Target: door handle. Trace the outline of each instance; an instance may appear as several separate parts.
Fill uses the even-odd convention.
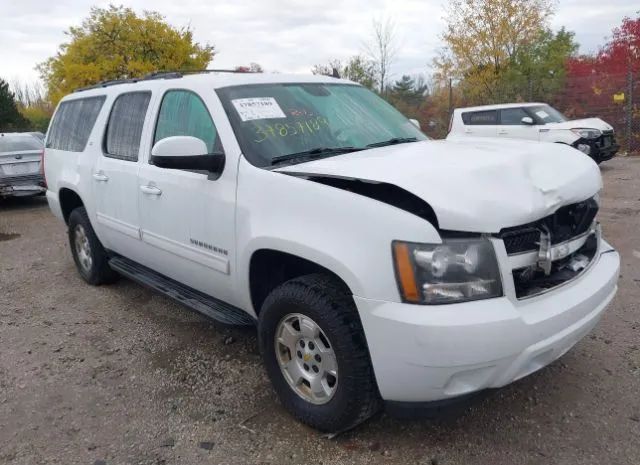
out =
[[[108,176],[101,172],[97,172],[93,174],[93,177],[96,181],[101,182],[107,182],[109,178]]]
[[[144,186],[140,186],[140,190],[144,193],[150,195],[154,195],[158,196],[162,194],[162,190],[154,186],[148,185],[142,185]]]
[[[502,130],[498,130],[498,134],[508,134],[508,130],[504,129],[500,129]]]

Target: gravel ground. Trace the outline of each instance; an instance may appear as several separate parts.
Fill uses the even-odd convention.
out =
[[[0,464],[280,464],[362,464],[366,463],[413,464],[640,464],[640,240],[636,234],[640,226],[640,158],[619,158],[603,164],[605,186],[600,217],[607,239],[621,252],[623,261],[618,295],[596,329],[558,362],[475,403],[461,414],[451,413],[438,420],[402,421],[381,414],[352,431],[330,440],[291,419],[276,401],[258,355],[254,331],[224,329],[161,296],[124,279],[112,286],[92,287],[84,283],[74,269],[64,228],[49,212],[43,198],[10,200],[0,203]]]

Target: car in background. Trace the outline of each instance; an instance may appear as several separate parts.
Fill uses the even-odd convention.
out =
[[[462,137],[490,137],[514,139],[523,139],[544,142],[551,142],[567,144],[587,154],[599,164],[614,157],[620,147],[616,142],[613,127],[598,118],[592,118],[569,120],[559,111],[547,104],[541,103],[515,103],[511,104],[490,105],[455,109],[453,114],[447,139],[454,139]]]
[[[0,133],[0,198],[15,196],[26,196],[43,194],[46,190],[44,179],[41,168],[41,159],[44,148],[43,141],[27,133]]]

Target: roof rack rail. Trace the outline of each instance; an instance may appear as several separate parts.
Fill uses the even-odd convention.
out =
[[[184,75],[195,74],[222,73],[252,73],[244,69],[237,69],[233,70],[227,69],[205,69],[203,70],[182,70],[160,71],[149,73],[142,77],[138,78],[127,78],[102,81],[93,85],[80,88],[73,90],[73,93],[116,85],[130,83],[134,83],[147,80],[166,79],[175,79],[183,77]]]

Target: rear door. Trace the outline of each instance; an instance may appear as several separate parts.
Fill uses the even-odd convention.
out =
[[[135,91],[118,95],[112,105],[103,140],[102,155],[97,157],[92,175],[96,204],[97,230],[106,247],[133,260],[140,261],[142,254],[140,247],[141,242],[138,203],[138,182],[139,158],[143,131],[148,130],[147,113],[151,97],[151,91]]]
[[[522,119],[525,117],[531,117],[523,107],[516,107],[514,108],[505,108],[500,110],[499,119],[499,124],[497,132],[498,136],[499,137],[532,140],[538,140],[539,135],[538,128],[534,125],[522,123]]]
[[[481,137],[496,137],[497,133],[498,115],[498,110],[480,110],[478,111],[470,111],[462,112],[462,118],[464,126],[464,134],[468,136]]]

